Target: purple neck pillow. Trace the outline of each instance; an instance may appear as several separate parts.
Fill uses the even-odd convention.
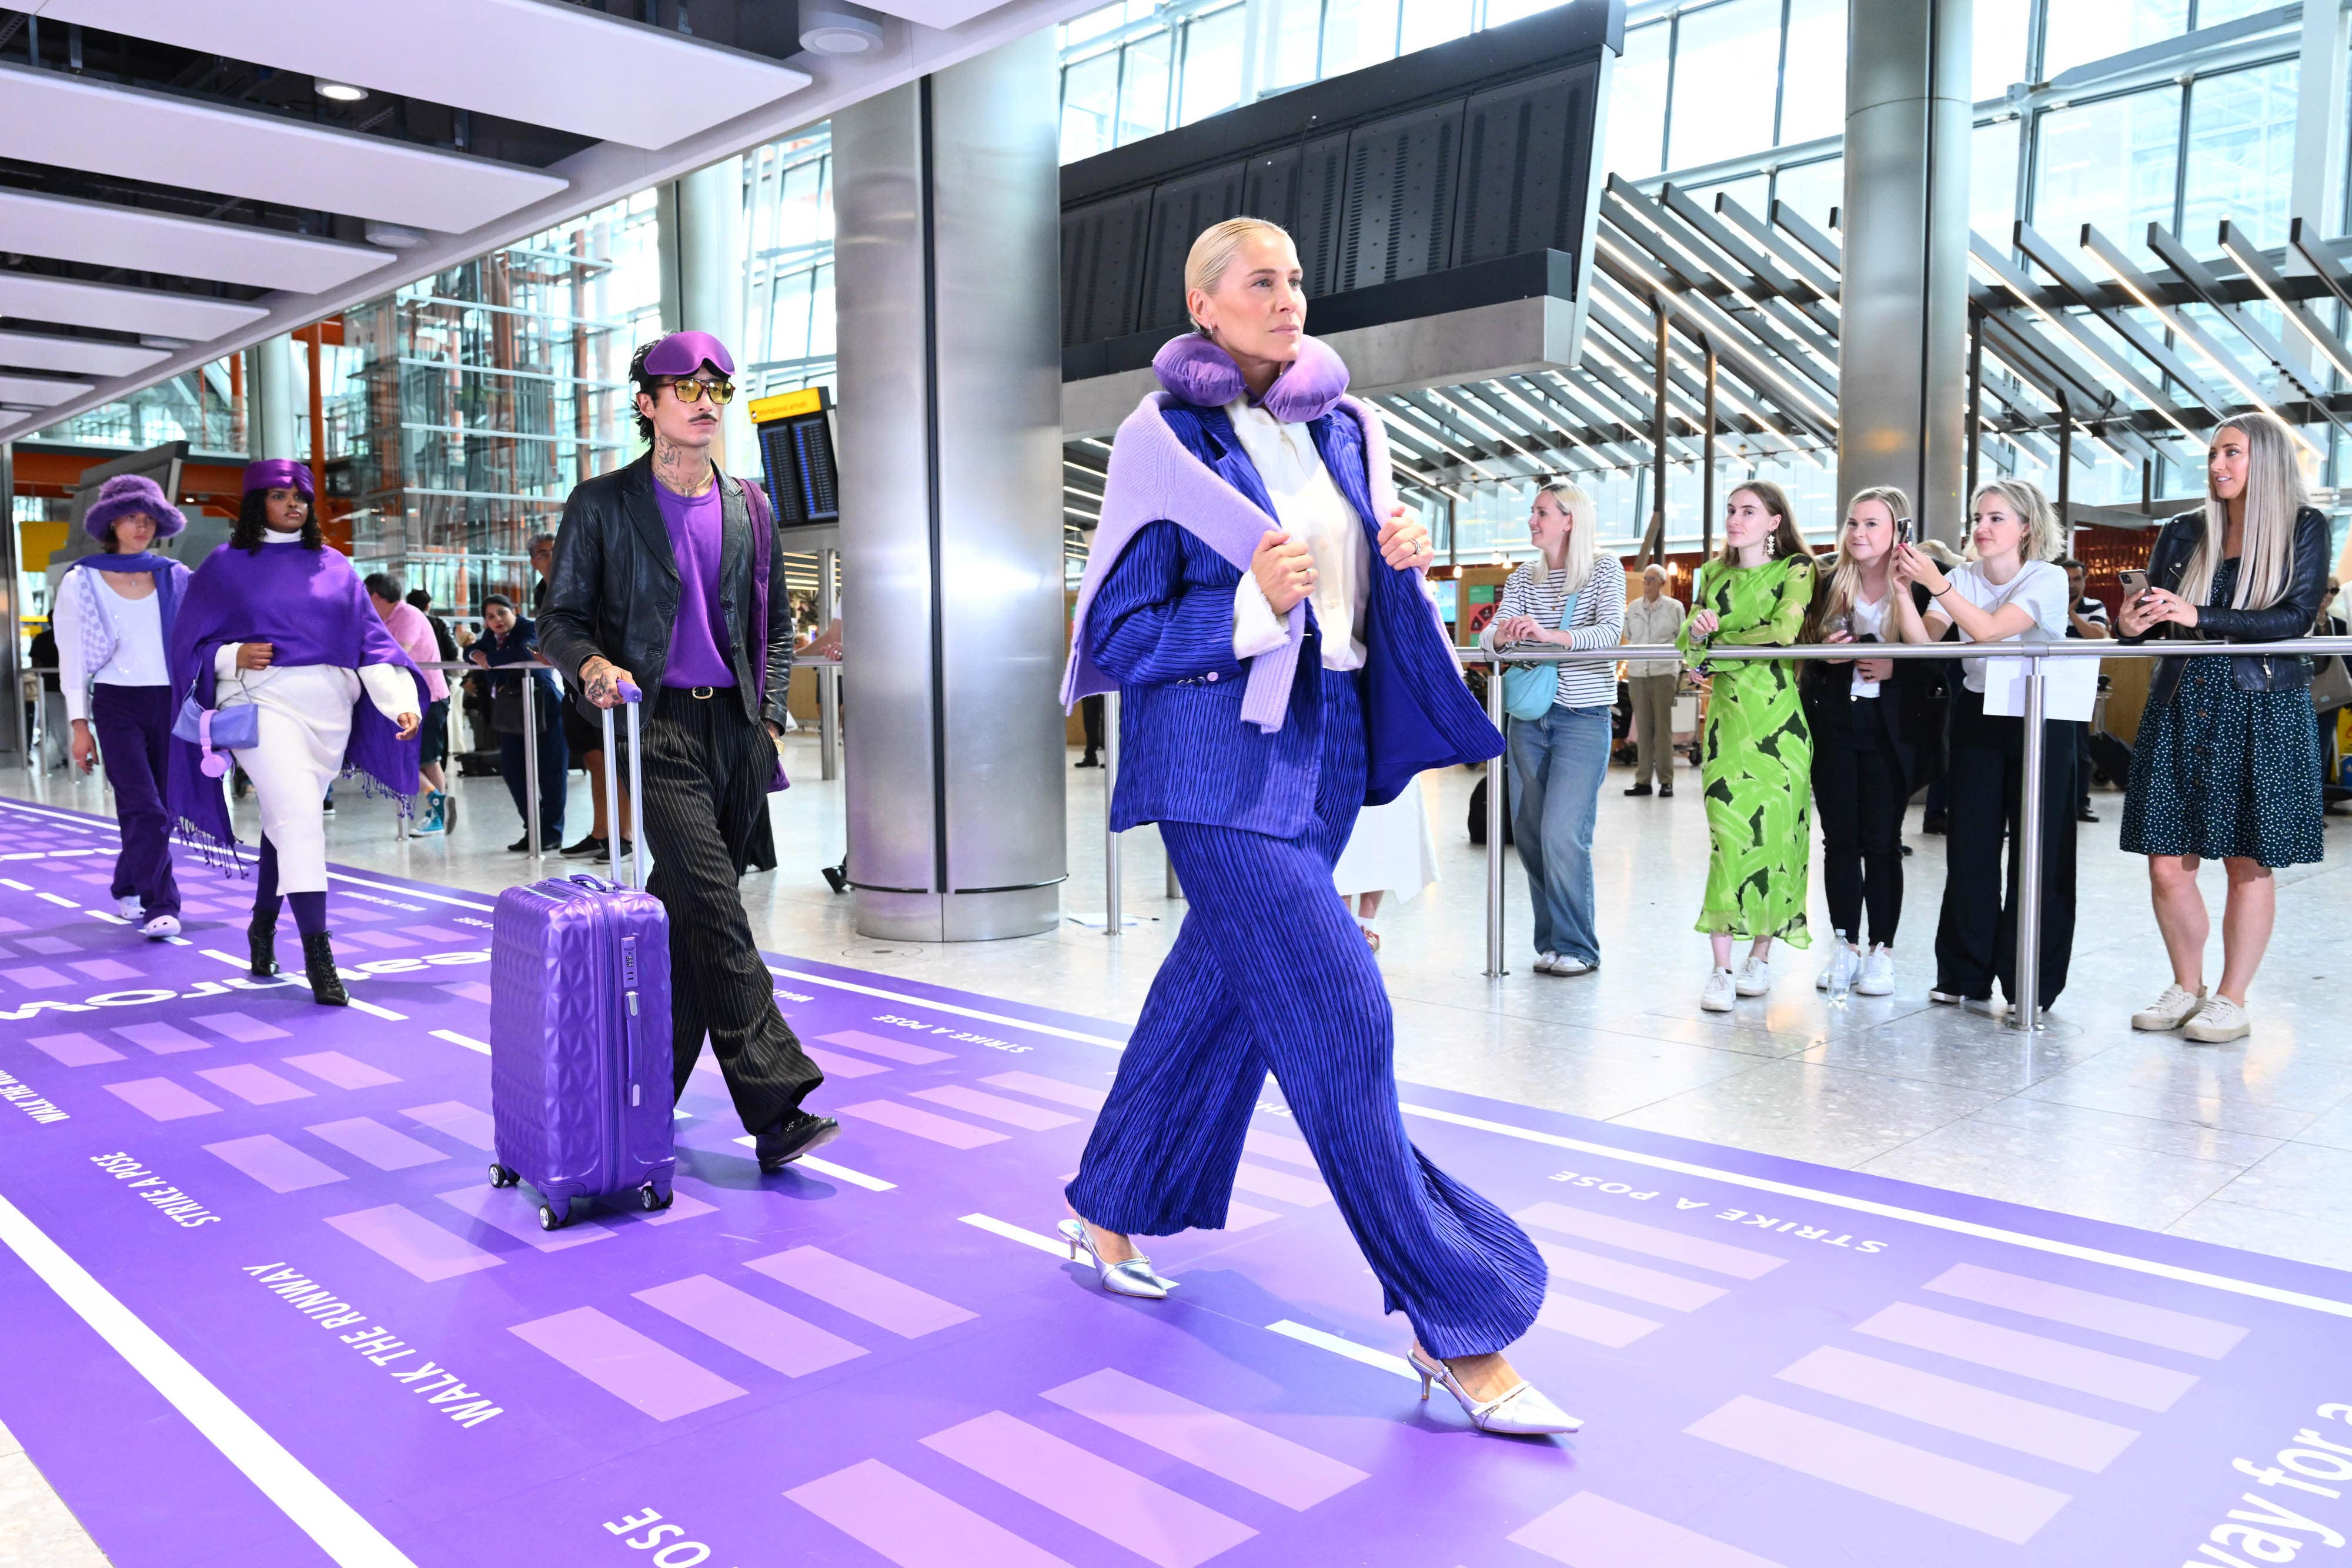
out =
[[[1171,340],[1156,356],[1152,366],[1164,389],[1181,401],[1199,407],[1221,407],[1246,394],[1243,373],[1229,354],[1203,334],[1193,332]],[[1349,371],[1336,353],[1317,339],[1301,334],[1298,355],[1256,403],[1282,423],[1304,423],[1321,417],[1335,406],[1349,386]]]

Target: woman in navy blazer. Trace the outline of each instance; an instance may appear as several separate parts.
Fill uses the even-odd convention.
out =
[[[1421,770],[1492,758],[1503,741],[1466,690],[1420,572],[1433,559],[1426,530],[1392,507],[1378,419],[1344,395],[1347,371],[1329,350],[1305,337],[1300,267],[1289,236],[1270,224],[1238,218],[1203,233],[1187,260],[1187,303],[1199,332],[1174,340],[1154,361],[1163,385],[1123,424],[1114,445],[1102,519],[1079,596],[1065,700],[1115,687],[1122,693],[1123,754],[1112,825],[1158,823],[1192,908],[1154,982],[1068,1196],[1064,1234],[1113,1292],[1157,1299],[1171,1288],[1129,1238],[1223,1226],[1245,1132],[1270,1069],[1391,1310],[1409,1316],[1423,1390],[1443,1382],[1483,1430],[1520,1434],[1575,1431],[1580,1424],[1517,1376],[1499,1353],[1527,1332],[1542,1302],[1547,1268],[1524,1232],[1492,1204],[1437,1170],[1408,1141],[1397,1103],[1391,1008],[1375,962],[1329,880],[1360,807],[1393,800]]]

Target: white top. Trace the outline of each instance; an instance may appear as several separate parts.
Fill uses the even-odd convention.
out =
[[[79,566],[61,587],[54,611],[53,627],[58,649],[61,684],[68,721],[88,718],[91,683],[128,686],[164,686],[169,685],[168,666],[160,627],[160,590],[135,600],[114,591],[106,573]],[[114,648],[105,664],[95,669],[86,667],[85,622],[93,607],[115,633]],[[104,595],[94,607],[89,596]]]
[[[1321,663],[1326,669],[1352,670],[1362,668],[1368,655],[1360,632],[1369,591],[1371,552],[1363,524],[1327,473],[1307,424],[1281,423],[1244,398],[1226,404],[1224,410],[1272,500],[1280,528],[1309,550],[1317,579],[1310,601],[1321,635]],[[1288,636],[1284,618],[1276,615],[1253,574],[1245,570],[1236,591],[1234,648],[1236,658],[1246,659],[1280,649]]]
[[[1570,649],[1612,650],[1621,644],[1627,609],[1623,564],[1612,555],[1596,554],[1567,622]],[[1495,625],[1507,619],[1526,614],[1549,630],[1560,630],[1561,607],[1567,596],[1566,568],[1552,572],[1539,555],[1516,568],[1507,580],[1494,618],[1478,636],[1481,648],[1495,649]],[[1613,706],[1616,695],[1616,659],[1609,658],[1559,662],[1555,706],[1575,708]]]
[[[1866,637],[1885,641],[1884,632],[1887,608],[1886,598],[1873,601],[1857,597],[1849,607],[1849,631],[1858,643]],[[1851,682],[1850,699],[1875,698],[1880,695],[1882,682],[1864,679],[1857,677]]]
[[[1654,604],[1640,595],[1628,601],[1624,616],[1624,642],[1638,645],[1670,645],[1675,643],[1688,612],[1684,604],[1663,591]],[[1679,658],[1628,661],[1628,674],[1633,677],[1672,675],[1681,673]]]
[[[2067,611],[2071,598],[2065,571],[2049,561],[2028,561],[2006,584],[1992,585],[1978,562],[1969,563],[1947,574],[1954,590],[1974,605],[1992,612],[2012,602],[2028,610],[2032,616],[2036,640],[2063,640],[2067,628]],[[1985,691],[1985,658],[1963,659],[1966,689],[1982,695]],[[2021,632],[2002,641],[2021,641]],[[1962,631],[1963,640],[1974,641]]]

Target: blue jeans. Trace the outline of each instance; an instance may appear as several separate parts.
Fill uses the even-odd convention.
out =
[[[1531,893],[1535,950],[1597,964],[1600,956],[1593,918],[1594,885],[1591,852],[1599,791],[1606,773],[1612,737],[1609,706],[1552,707],[1541,719],[1510,721],[1508,755],[1515,794],[1513,832]]]

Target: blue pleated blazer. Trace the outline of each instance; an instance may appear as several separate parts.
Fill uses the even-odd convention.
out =
[[[1113,802],[1114,830],[1169,821],[1223,826],[1291,839],[1312,826],[1321,758],[1323,712],[1319,630],[1310,621],[1282,726],[1269,732],[1243,719],[1242,704],[1248,664],[1234,656],[1234,600],[1242,571],[1174,519],[1139,528],[1097,590],[1084,625],[1087,654],[1121,686],[1120,768]],[[1384,567],[1374,543],[1363,632],[1368,655],[1360,687],[1367,766],[1365,805],[1385,804],[1427,768],[1486,760],[1503,750],[1504,740],[1468,690],[1414,572]],[[1161,412],[1169,427],[1191,454],[1279,524],[1269,494],[1223,409],[1171,402]],[[1377,533],[1363,434],[1353,414],[1337,408],[1307,424],[1323,464],[1373,543]]]

